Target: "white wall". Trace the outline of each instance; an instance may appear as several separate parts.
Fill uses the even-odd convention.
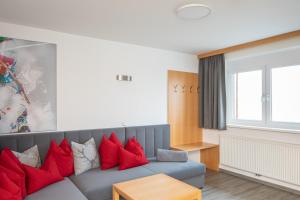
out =
[[[253,60],[252,64],[256,66],[257,62],[263,62],[262,56],[266,56],[266,59],[270,58],[271,54],[275,54],[278,55],[284,52],[293,52],[289,55],[293,55],[292,61],[299,61],[297,54],[299,55],[300,43],[300,37],[261,46],[230,53],[225,56],[226,63],[235,61],[241,64],[245,61],[245,64],[249,64],[249,60]],[[283,130],[279,131],[280,130],[255,129],[244,127],[237,127],[229,126],[228,130],[224,131],[210,130],[205,129],[203,132],[203,138],[205,142],[219,144],[219,137],[223,134],[236,135],[262,139],[271,140],[288,143],[296,144],[300,144],[300,132]],[[300,187],[294,187],[285,183],[263,177],[259,178],[265,181],[300,190]],[[220,167],[222,168],[254,178],[256,177],[249,173],[226,167]],[[278,58],[274,58],[271,62],[274,64],[275,59],[277,64],[281,62]]]
[[[167,122],[167,70],[169,69],[193,72],[198,72],[198,61],[196,56],[192,55],[115,42],[73,35],[46,30],[10,24],[0,22],[0,35],[22,39],[47,42],[57,44],[57,98],[58,130],[66,130],[100,128],[109,127],[158,124]],[[128,74],[133,76],[133,82],[119,82],[115,80],[117,74]]]

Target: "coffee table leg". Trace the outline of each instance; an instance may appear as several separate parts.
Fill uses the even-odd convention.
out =
[[[202,192],[200,190],[196,197],[197,200],[202,200]]]
[[[113,188],[113,200],[119,200],[119,194],[116,190],[114,186]]]
[[[202,200],[202,196],[201,191],[200,191],[196,193],[192,200]]]

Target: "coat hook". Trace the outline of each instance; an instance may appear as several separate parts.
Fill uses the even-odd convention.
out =
[[[190,93],[192,93],[192,90],[193,86],[190,86]]]
[[[177,83],[174,87],[174,92],[178,93],[177,92],[177,89],[178,85]]]
[[[182,91],[184,94],[185,91],[185,87],[187,86],[183,85],[182,87]]]
[[[200,87],[198,85],[197,89],[197,93],[199,93]]]

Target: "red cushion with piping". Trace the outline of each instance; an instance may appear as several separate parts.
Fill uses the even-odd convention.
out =
[[[104,135],[102,138],[101,144],[100,144],[99,148],[99,152],[101,164],[101,169],[104,170],[112,168],[118,165],[119,163],[119,145],[118,145],[111,141],[107,139],[108,138]]]
[[[144,158],[146,158],[146,156],[143,148],[140,144],[136,139],[135,137],[128,139],[126,146],[125,144],[125,149],[132,153],[134,153],[136,155],[140,156]]]
[[[0,199],[3,200],[22,200],[22,193],[21,188],[12,181],[5,173],[1,172],[0,173]]]
[[[26,186],[25,185],[25,180],[23,176],[23,178],[18,174],[16,172],[1,165],[0,166],[0,173],[3,173],[7,175],[11,181],[19,187],[23,198],[24,196],[25,198],[26,193],[24,194],[22,194],[22,187]]]
[[[61,175],[59,171],[55,160],[53,156],[49,156],[43,165],[39,168],[35,168],[27,165],[23,165],[27,176],[27,193],[30,194],[35,192],[53,183],[60,181],[64,179]]]
[[[57,144],[53,139],[51,142],[50,147],[47,154],[46,159],[46,161],[49,156],[53,156],[55,160],[59,171],[62,176],[65,177],[69,176],[73,174],[74,174],[74,162],[73,153],[70,145],[66,138],[60,143],[59,147]]]
[[[18,175],[14,176],[14,181],[19,182],[19,185],[21,189],[22,195],[22,197],[25,197],[27,192],[26,191],[25,177],[26,177],[21,163],[11,151],[10,149],[6,148],[4,149],[3,149],[0,155],[0,165],[5,168],[16,173]],[[20,180],[18,180],[17,176],[20,177]]]
[[[123,145],[114,132],[112,132],[112,134],[110,136],[109,140],[120,147],[123,147]]]
[[[119,170],[124,170],[126,169],[135,167],[143,165],[148,163],[149,161],[144,157],[135,154],[131,152],[130,152],[123,148],[120,148],[120,161]]]

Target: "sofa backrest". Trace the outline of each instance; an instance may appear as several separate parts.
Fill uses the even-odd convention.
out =
[[[113,131],[124,145],[130,137],[131,139],[134,135],[144,148],[146,155],[148,159],[152,159],[156,157],[156,152],[157,148],[170,149],[170,129],[169,125],[165,124],[163,125],[159,125],[141,126],[133,127],[113,128],[105,129],[83,130],[74,131],[52,132],[30,133],[7,135],[0,135],[0,150],[7,147],[15,151],[22,152],[36,144],[37,143],[40,154],[42,160],[44,160],[48,150],[51,140],[55,140],[59,144],[65,137],[70,141],[78,142],[79,143],[83,143],[92,137],[94,138],[98,148],[102,138],[104,134],[109,137]]]
[[[158,125],[154,126],[149,126],[129,127],[125,128],[126,136],[126,141],[133,136],[136,137],[139,142],[143,147],[145,151],[146,155],[148,159],[154,159],[156,156],[157,150],[158,148],[165,149],[169,149],[170,147],[170,129],[169,125]]]

